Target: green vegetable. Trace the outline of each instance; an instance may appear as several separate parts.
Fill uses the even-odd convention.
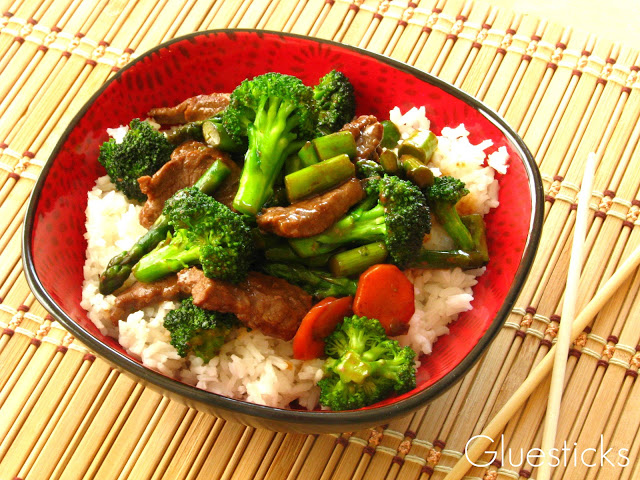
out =
[[[465,186],[464,182],[451,176],[443,176],[441,177],[436,177],[432,186],[424,190],[425,195],[432,211],[441,225],[451,237],[458,248],[469,251],[475,249],[475,243],[468,229],[461,220],[456,208],[457,202],[463,197],[469,193]]]
[[[214,117],[202,123],[202,135],[206,143],[212,147],[216,147],[223,151],[232,153],[243,152],[246,148],[245,142],[238,141],[231,137],[225,128],[220,117]]]
[[[174,145],[178,145],[188,140],[204,141],[203,132],[203,121],[188,122],[187,124],[175,126],[164,133],[169,142]]]
[[[250,229],[240,217],[223,205],[194,187],[190,187],[179,191],[166,202],[163,212],[174,232],[154,250],[142,257],[133,270],[134,275],[140,282],[151,282],[192,265],[201,265],[205,276],[235,283],[246,278],[255,248]]]
[[[364,245],[337,254],[331,257],[329,261],[329,267],[332,274],[337,277],[344,276],[349,276],[361,273],[371,266],[382,263],[386,260],[388,253],[384,243],[380,242]]]
[[[230,103],[223,113],[223,124],[226,130],[236,142],[241,143],[244,138],[248,138],[248,147],[236,197],[233,203],[234,209],[244,214],[255,216],[272,195],[275,181],[282,171],[286,157],[299,150],[304,141],[313,137],[317,119],[312,89],[306,86],[296,77],[275,73],[268,73],[242,82],[231,94]]]
[[[407,154],[405,154],[400,157],[400,162],[407,178],[417,185],[418,187],[423,188],[433,185],[434,181],[434,176],[430,168],[427,167],[424,163],[420,162],[417,158]]]
[[[298,156],[301,162],[301,168],[304,168],[306,166],[310,166],[319,162],[321,162],[314,145],[311,141],[307,141],[298,152]]]
[[[346,130],[344,131],[340,131],[327,135],[313,139],[311,142],[315,148],[318,157],[321,161],[329,159],[342,154],[346,154],[352,159],[356,157],[357,153],[356,143],[352,133]]]
[[[387,149],[383,149],[379,156],[379,162],[385,173],[390,174],[397,174],[399,170],[398,157],[396,153],[392,150]]]
[[[106,295],[114,292],[128,279],[133,268],[141,258],[152,250],[161,242],[165,240],[170,228],[169,221],[164,215],[160,215],[148,231],[127,251],[122,252],[111,259],[105,271],[99,277],[99,289],[101,294]],[[212,165],[193,186],[206,194],[212,194],[232,172],[222,161],[217,160]]]
[[[355,295],[357,287],[357,282],[351,279],[342,277],[335,277],[327,272],[317,269],[311,269],[301,265],[272,263],[268,263],[263,266],[265,273],[287,280],[287,281],[300,287],[310,294],[317,298],[336,297]]]
[[[328,357],[324,365],[324,377],[318,384],[321,389],[319,403],[334,410],[346,410],[357,409],[377,402],[394,393],[402,394],[416,387],[416,373],[414,364],[415,352],[409,347],[400,347],[397,341],[386,338],[384,327],[377,320],[364,317],[353,316],[345,318],[332,334],[325,338],[325,352]]]
[[[368,159],[361,159],[356,162],[356,172],[358,177],[361,178],[380,177],[384,175],[384,171],[380,164],[372,160]]]
[[[316,103],[318,110],[318,117],[315,136],[323,136],[338,130],[347,123],[350,122],[355,115],[356,109],[356,101],[353,86],[345,75],[337,70],[333,70],[320,79],[318,83],[313,89],[313,97]]]
[[[380,122],[383,127],[383,135],[382,139],[380,143],[381,147],[389,149],[395,148],[400,140],[401,136],[400,132],[397,126],[392,121],[388,120],[384,120]]]
[[[137,179],[142,176],[152,175],[164,165],[169,159],[174,147],[167,139],[164,134],[157,131],[147,122],[134,119],[130,122],[129,129],[119,145],[113,138],[102,144],[98,160],[105,168],[108,174],[118,190],[122,191],[129,199],[143,202],[147,199],[140,189]]]
[[[346,153],[304,168],[285,176],[284,181],[288,199],[292,204],[306,197],[321,193],[336,186],[355,175],[355,168]]]
[[[300,264],[312,267],[323,267],[327,265],[332,254],[326,254],[313,257],[304,258],[297,255],[289,245],[287,242],[283,245],[279,245],[268,248],[264,250],[264,255],[267,261],[277,263],[293,263]]]
[[[367,187],[371,194],[344,217],[322,233],[311,237],[291,239],[289,243],[299,256],[306,257],[318,255],[333,251],[341,246],[350,244],[361,245],[376,242],[384,242],[394,263],[401,267],[407,264],[420,249],[424,235],[430,231],[430,213],[422,192],[410,182],[391,176],[386,176],[382,179],[372,183]]]
[[[406,154],[411,155],[419,159],[423,163],[428,163],[437,147],[437,137],[432,132],[425,130],[417,130],[401,143],[398,149],[398,155],[401,156]]]
[[[232,330],[239,325],[237,317],[230,313],[222,313],[203,309],[193,304],[193,297],[183,300],[178,308],[168,312],[164,320],[164,327],[170,332],[170,342],[182,358],[190,354],[197,356],[207,363],[217,354]]]

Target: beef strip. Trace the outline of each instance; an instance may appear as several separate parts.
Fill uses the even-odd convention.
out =
[[[202,308],[223,312],[233,312],[246,327],[259,330],[267,335],[287,340],[293,339],[302,319],[312,306],[312,297],[299,287],[290,284],[285,280],[255,272],[250,272],[246,280],[236,285],[205,277],[202,271],[196,268],[189,268],[178,273],[178,282],[184,292],[188,291],[193,297],[193,303]]]
[[[168,125],[183,124],[189,122],[207,120],[223,110],[228,106],[230,95],[225,93],[213,93],[208,95],[200,95],[189,98],[174,107],[163,107],[151,109],[147,114],[151,117],[158,123]]]
[[[263,230],[283,237],[292,238],[308,237],[322,232],[331,226],[347,212],[349,208],[364,198],[364,191],[358,179],[353,178],[340,186],[325,193],[293,204],[287,207],[275,207],[264,209],[262,213],[257,219],[258,226]]]
[[[179,146],[172,152],[170,160],[152,176],[143,176],[138,179],[141,191],[147,195],[147,200],[139,216],[140,223],[146,228],[150,227],[162,212],[165,201],[180,189],[191,186],[200,178],[215,161],[219,159],[232,169],[232,174],[228,177],[220,188],[219,193],[230,189],[237,188],[237,184],[240,173],[240,169],[230,158],[226,153],[197,141],[188,141]]]
[[[362,115],[351,122],[346,124],[341,130],[349,130],[356,140],[357,152],[356,160],[377,159],[378,148],[383,136],[383,128],[382,124],[378,122],[376,117],[371,115]]]
[[[130,313],[137,311],[150,305],[162,301],[172,301],[180,299],[187,296],[182,290],[182,286],[178,283],[177,275],[170,276],[151,283],[143,283],[137,282],[116,296],[114,307],[110,314],[111,319],[114,324],[119,320],[123,319]]]

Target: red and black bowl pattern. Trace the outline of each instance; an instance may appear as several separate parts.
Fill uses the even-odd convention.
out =
[[[123,372],[179,401],[227,419],[276,430],[315,433],[350,431],[384,423],[422,407],[457,382],[480,357],[504,323],[525,280],[534,257],[541,229],[543,196],[540,176],[531,154],[516,133],[490,108],[449,84],[401,62],[346,45],[301,36],[254,30],[221,30],[191,34],[163,44],[147,52],[119,72],[97,92],[70,123],[45,166],[30,199],[23,236],[23,259],[26,276],[36,297],[51,314],[84,344]],[[80,305],[86,245],[84,237],[87,194],[97,178],[105,173],[97,161],[100,144],[109,138],[105,129],[127,123],[134,117],[144,118],[151,107],[171,106],[193,95],[212,92],[229,92],[244,79],[272,71],[298,76],[309,86],[333,68],[343,71],[355,86],[359,112],[387,118],[389,110],[398,105],[404,112],[412,106],[424,106],[436,135],[445,127],[464,123],[474,144],[490,138],[496,148],[505,146],[511,158],[508,173],[500,176],[500,205],[486,217],[491,259],[474,292],[473,310],[462,314],[450,329],[450,334],[440,338],[418,371],[416,388],[405,394],[356,411],[334,412],[270,408],[217,395],[182,383],[143,366],[138,359],[129,356],[115,340],[101,335]]]

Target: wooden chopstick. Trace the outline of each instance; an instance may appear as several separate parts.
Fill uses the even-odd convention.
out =
[[[472,462],[477,463],[477,461],[491,444],[493,439],[497,438],[514,414],[520,409],[542,381],[546,379],[552,370],[556,348],[555,344],[548,353],[532,371],[512,396],[489,423],[467,451],[458,461],[447,475],[444,480],[460,480],[471,466]],[[638,246],[609,279],[580,313],[574,321],[571,333],[571,341],[575,340],[578,336],[589,324],[616,291],[628,278],[640,264],[640,246]]]
[[[592,153],[588,156],[578,201],[571,255],[561,319],[556,344],[556,353],[554,359],[550,390],[548,400],[541,448],[545,455],[537,476],[538,480],[549,480],[551,475],[550,453],[555,443],[564,385],[567,359],[571,343],[571,328],[574,320],[581,272],[583,263],[583,249],[586,235],[589,204],[591,197],[596,164],[596,155]]]

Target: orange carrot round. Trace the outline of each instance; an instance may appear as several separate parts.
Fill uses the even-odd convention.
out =
[[[328,297],[324,299],[314,306],[311,309],[304,317],[293,339],[293,352],[294,358],[302,360],[308,360],[324,356],[324,349],[325,345],[324,338],[331,334],[336,327],[345,317],[352,314],[352,304],[353,298],[349,296],[340,298]]]
[[[390,264],[379,264],[371,267],[361,274],[358,285],[353,305],[354,313],[359,316],[378,319],[389,336],[395,336],[407,333],[409,327],[408,323],[415,310],[413,285],[399,268]]]

